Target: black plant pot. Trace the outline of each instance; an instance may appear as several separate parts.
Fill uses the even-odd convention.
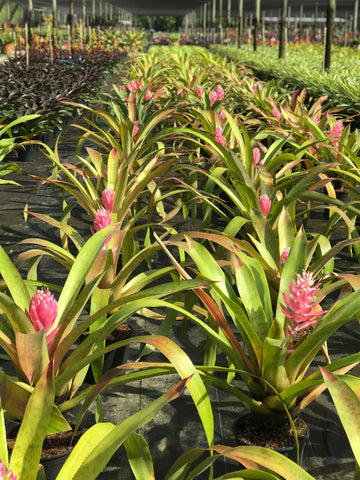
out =
[[[263,416],[255,415],[251,412],[243,415],[236,420],[233,430],[236,440],[239,445],[248,446],[261,446],[269,448],[282,454],[295,462],[297,461],[297,450],[295,438],[289,421],[284,421],[266,422],[258,419]],[[310,432],[309,425],[298,417],[293,420],[297,431],[299,446],[299,466],[303,461],[305,446],[309,438]]]
[[[64,464],[71,453],[73,448],[72,448],[60,454],[42,458],[40,461],[44,468],[46,480],[56,480],[59,473]]]
[[[103,373],[109,370],[126,362],[127,352],[127,346],[123,346],[125,347],[118,348],[104,355]],[[106,340],[105,346],[109,346],[119,341],[124,340],[132,336],[132,330],[130,326],[126,324],[121,324]],[[90,365],[88,371],[84,380],[86,383],[91,385],[95,383],[95,381],[91,367]]]
[[[57,476],[67,459],[70,455],[75,445],[83,433],[83,431],[77,431],[73,439],[73,430],[61,432],[48,435],[44,438],[42,454],[40,460],[41,465],[44,467],[45,475],[46,480],[56,480]],[[12,449],[16,438],[17,432],[20,426],[19,423],[11,422],[11,427],[7,430],[11,433],[8,433],[8,447],[10,453]],[[74,428],[75,424],[70,422],[71,427]]]

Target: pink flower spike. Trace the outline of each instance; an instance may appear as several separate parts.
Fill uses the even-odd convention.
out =
[[[221,144],[225,149],[227,147],[227,143],[225,138],[222,134],[223,130],[222,127],[218,126],[215,131],[215,133],[214,140]]]
[[[107,187],[102,193],[102,203],[104,208],[108,211],[112,212],[113,210],[113,206],[115,193],[113,189],[109,187]]]
[[[196,90],[197,95],[200,97],[202,97],[203,93],[203,90],[201,85],[199,85]]]
[[[276,107],[274,107],[271,112],[274,117],[279,121],[280,121],[282,117],[280,112],[278,108]]]
[[[57,316],[57,302],[48,289],[41,288],[35,292],[30,302],[29,309],[24,311],[30,320],[36,332],[45,329],[46,341],[49,350],[59,327],[53,328],[53,326]]]
[[[0,463],[0,480],[17,480],[17,475],[14,474],[12,469],[6,471],[5,463],[3,461],[1,462]],[[10,474],[10,476],[8,477],[6,476]]]
[[[102,208],[98,209],[97,212],[96,216],[94,220],[94,227],[95,231],[98,231],[112,224],[113,223],[112,221],[111,212],[106,209],[102,207]]]
[[[220,112],[220,117],[223,122],[226,118],[226,115],[225,110],[222,110],[221,114]]]
[[[134,81],[131,81],[127,86],[129,91],[132,93],[135,93],[138,88],[138,83]]]
[[[145,102],[146,101],[150,100],[152,97],[152,92],[149,90],[148,89],[144,97]]]
[[[113,223],[112,220],[111,212],[102,207],[102,208],[98,209],[97,212],[96,216],[94,220],[94,228],[96,232],[105,228]],[[103,248],[107,247],[106,246],[110,241],[113,235],[109,235],[111,236],[105,241]],[[93,234],[95,233],[93,229],[91,227],[91,231]]]
[[[331,136],[338,140],[340,140],[344,127],[343,123],[341,121],[337,121],[333,126],[331,130]]]
[[[137,121],[134,125],[133,132],[133,137],[135,138],[139,130],[139,124]]]
[[[218,85],[217,88],[216,92],[217,96],[217,100],[223,100],[224,98],[224,91],[221,85]]]
[[[210,106],[214,106],[213,105],[218,99],[217,92],[215,90],[211,90],[209,93]]]
[[[312,277],[312,273],[303,270],[302,275],[297,274],[297,279],[288,283],[289,289],[289,294],[283,291],[283,297],[285,305],[281,305],[282,313],[288,318],[291,323],[291,327],[287,331],[287,336],[293,336],[298,331],[306,328],[312,325],[316,322],[319,315],[326,313],[326,310],[320,310],[317,308],[322,299],[316,302],[315,299],[319,286]]]
[[[253,158],[254,164],[255,166],[259,164],[260,162],[260,149],[256,147],[254,147],[253,150]]]
[[[265,217],[267,216],[270,210],[271,206],[271,201],[267,195],[268,194],[265,194],[260,197],[259,202],[260,209],[262,213]]]
[[[280,257],[280,264],[284,264],[288,257],[290,251],[290,247],[285,247]]]
[[[312,120],[315,124],[317,127],[319,125],[319,121],[317,117],[315,115],[314,117],[313,115]]]

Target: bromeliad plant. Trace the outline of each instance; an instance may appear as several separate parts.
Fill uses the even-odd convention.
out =
[[[0,136],[0,163],[4,160],[8,154],[17,148],[22,148],[27,144],[26,139],[20,138],[14,136],[12,130],[17,128],[22,125],[28,121],[35,120],[39,115],[27,115],[29,116],[20,117],[12,122],[4,123],[8,120],[4,117],[1,121]],[[13,172],[20,171],[20,167],[16,164],[12,162],[12,163],[1,164],[0,169],[0,178]],[[1,179],[0,180],[0,184],[10,183],[19,185],[14,181]]]
[[[170,308],[172,304],[161,299],[195,285],[173,282],[126,295],[86,314],[86,307],[104,274],[102,270],[85,284],[85,280],[104,243],[116,229],[116,225],[105,228],[94,234],[86,243],[76,258],[63,287],[59,289],[60,293],[57,302],[48,290],[33,291],[40,283],[33,280],[24,281],[4,250],[0,248],[0,272],[2,276],[0,299],[0,345],[8,355],[16,371],[17,378],[0,373],[0,394],[3,407],[10,418],[21,419],[32,391],[40,380],[49,363],[53,364],[55,402],[48,431],[60,431],[69,427],[61,413],[74,407],[85,400],[85,411],[104,388],[110,385],[115,376],[118,384],[157,374],[162,369],[178,370],[181,377],[193,376],[189,388],[204,423],[209,442],[212,442],[211,423],[206,418],[213,418],[208,398],[203,401],[206,390],[191,361],[177,345],[166,338],[157,336],[134,337],[114,344],[105,348],[101,348],[103,341],[116,327],[143,308],[161,307]],[[98,387],[79,390],[83,383],[89,364],[112,350],[136,342],[147,343],[162,352],[171,363],[159,364],[133,362],[118,369]],[[81,334],[101,318],[101,324],[82,341],[77,342]]]
[[[360,306],[360,293],[357,289],[358,276],[345,276],[356,291],[346,295],[345,290],[327,311],[319,305],[327,294],[338,287],[329,276],[316,277],[319,271],[307,263],[307,247],[304,232],[300,230],[291,247],[282,256],[278,288],[274,290],[268,279],[260,262],[238,246],[234,241],[228,248],[230,260],[219,265],[205,246],[195,242],[188,234],[183,241],[174,242],[176,246],[186,252],[194,262],[200,275],[210,281],[210,295],[201,289],[195,291],[205,309],[202,313],[206,322],[191,313],[187,316],[207,334],[209,341],[204,355],[205,365],[199,369],[206,380],[233,394],[247,408],[268,422],[279,421],[288,411],[294,417],[321,393],[324,387],[320,372],[307,374],[311,364],[323,345],[335,331],[358,314]],[[345,373],[360,361],[360,354],[355,354],[329,363],[325,369]],[[216,353],[219,348],[225,354],[228,364],[227,368],[216,366]],[[189,273],[168,253],[183,279],[190,278]],[[240,376],[244,386],[239,387],[232,383],[234,376]],[[228,381],[221,379],[215,372],[228,372]],[[229,281],[232,271],[235,278],[234,287]],[[241,343],[233,329],[241,335]],[[300,339],[299,332],[306,333]],[[248,388],[246,394],[243,387]]]
[[[22,422],[17,435],[10,459],[8,453],[3,409],[0,410],[0,480],[40,480],[45,479],[44,467],[40,464],[43,443],[51,417],[52,407],[54,399],[54,377],[53,362],[49,362],[28,400]],[[166,404],[179,397],[191,380],[191,376],[176,384],[149,405],[126,419],[118,426],[108,423],[99,423],[93,426],[84,433],[73,449],[65,463],[56,477],[57,480],[81,478],[96,479],[115,452],[127,439],[132,437],[136,429],[151,421]]]

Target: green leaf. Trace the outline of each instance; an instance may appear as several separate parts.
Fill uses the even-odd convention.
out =
[[[20,274],[6,253],[4,249],[0,245],[0,272],[13,298],[15,303],[24,311],[29,307],[30,301],[30,296]]]
[[[359,465],[360,462],[360,404],[359,399],[348,385],[338,377],[325,369],[320,367],[325,383],[328,388],[343,426],[347,435],[351,447],[356,460]]]
[[[1,403],[1,397],[0,400],[0,458],[4,463],[7,470],[9,462],[8,458],[8,453],[7,442],[6,431],[4,413]]]
[[[276,311],[276,316],[279,322],[284,326],[285,324],[285,317],[281,310],[281,303],[283,303],[283,292],[288,292],[288,285],[292,280],[296,279],[296,273],[301,274],[303,269],[305,268],[307,249],[306,235],[302,227],[298,233],[292,245],[287,259],[284,265],[281,276]]]
[[[241,252],[235,252],[234,260],[235,266],[236,283],[240,297],[246,309],[250,322],[262,342],[268,334],[270,328],[273,320],[272,306],[268,282],[264,270],[257,260]]]
[[[57,325],[61,321],[73,304],[82,286],[91,267],[102,247],[105,241],[118,227],[117,225],[111,225],[95,233],[85,244],[78,254],[66,280],[58,301],[58,308]]]
[[[267,448],[261,447],[243,447],[245,446],[231,448],[220,445],[216,445],[212,449],[228,458],[229,458],[239,462],[248,468],[256,468],[263,467],[279,475],[287,480],[314,480],[314,478],[295,463],[279,453]]]
[[[124,443],[128,460],[136,480],[155,480],[154,469],[151,455],[149,447],[144,437],[136,433],[131,433]]]
[[[44,372],[40,380],[36,386],[28,402],[25,412],[15,443],[11,457],[10,466],[19,477],[19,479],[28,480],[35,480],[36,478],[39,465],[44,437],[46,433],[54,400],[53,370],[51,362]]]
[[[108,423],[104,423],[95,425],[85,432],[82,436],[57,476],[57,480],[94,480],[101,472],[115,452],[133,432],[153,419],[155,416],[166,404],[175,399],[181,394],[189,379],[184,379],[179,382],[167,392],[154,401],[149,405],[128,418],[117,427]]]

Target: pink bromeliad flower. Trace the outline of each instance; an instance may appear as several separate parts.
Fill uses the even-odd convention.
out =
[[[139,130],[139,122],[135,122],[134,125],[133,130],[133,134],[134,140]]]
[[[35,331],[39,331],[45,328],[45,332],[48,348],[49,350],[59,327],[53,328],[53,326],[57,316],[57,303],[54,297],[48,289],[42,288],[36,291],[30,301],[29,310],[25,310],[25,312],[35,329]]]
[[[282,118],[281,114],[278,108],[276,107],[274,107],[271,112],[274,117],[275,117],[279,122]]]
[[[319,124],[319,120],[315,115],[314,117],[313,115],[312,120],[315,124],[317,127]]]
[[[226,115],[225,110],[222,110],[221,114],[220,112],[220,117],[223,122],[226,118]]]
[[[102,202],[103,206],[107,211],[112,212],[113,210],[113,206],[115,193],[113,189],[109,187],[107,187],[102,193]]]
[[[214,102],[218,100],[217,93],[215,90],[211,90],[209,93],[210,106],[213,106]]]
[[[295,333],[314,324],[319,316],[327,312],[324,310],[315,309],[323,298],[316,302],[315,299],[319,286],[313,278],[313,273],[303,270],[302,275],[297,274],[297,279],[289,283],[289,295],[285,292],[283,293],[283,297],[285,305],[281,305],[282,313],[287,317],[291,324],[287,329],[287,337],[294,337]]]
[[[334,137],[335,141],[338,140],[336,141],[340,140],[342,134],[344,129],[344,126],[342,122],[341,121],[337,121],[333,126],[331,129],[331,136]]]
[[[255,166],[262,162],[260,162],[260,149],[258,147],[254,147],[253,150],[253,158],[254,164]]]
[[[256,82],[253,86],[252,89],[253,87],[253,92],[255,96],[257,95],[258,91],[258,90],[263,91],[263,86],[260,82]]]
[[[337,151],[339,147],[339,143],[344,127],[343,123],[341,121],[337,121],[332,127],[330,133],[327,134],[328,137],[330,137],[330,141],[334,147],[335,151],[335,157],[337,157]]]
[[[94,220],[94,227],[95,231],[98,231],[112,224],[113,223],[112,221],[111,212],[105,208],[101,207],[103,208],[98,209],[97,212],[96,216]]]
[[[135,93],[138,88],[138,82],[132,81],[127,85],[128,90],[132,93]]]
[[[152,92],[149,90],[148,89],[144,97],[144,101],[147,101],[151,99],[152,97]]]
[[[7,471],[6,472],[6,467],[4,461],[0,462],[0,480],[17,480],[17,476],[11,469]]]
[[[202,97],[203,93],[203,89],[201,85],[199,85],[196,90],[197,95],[200,97]]]
[[[218,126],[215,131],[215,135],[214,137],[215,141],[216,141],[221,144],[225,149],[227,145],[227,143],[225,138],[222,134],[223,130],[222,127]]]
[[[94,234],[95,232],[100,230],[108,226],[113,224],[111,213],[111,211],[107,210],[107,209],[103,207],[99,209],[98,208],[94,221],[94,228],[95,229],[91,228],[91,232]],[[105,242],[103,248],[107,247],[106,246],[110,241],[112,237],[112,234]]]
[[[267,216],[270,210],[271,206],[271,201],[268,196],[269,195],[265,194],[261,196],[259,200],[259,206],[262,213],[265,217]]]
[[[290,252],[290,247],[285,247],[283,251],[280,256],[280,264],[284,264],[286,261]]]
[[[224,98],[224,94],[225,96],[223,88],[220,84],[219,86],[218,84],[216,92],[217,96],[217,100],[223,100]]]

